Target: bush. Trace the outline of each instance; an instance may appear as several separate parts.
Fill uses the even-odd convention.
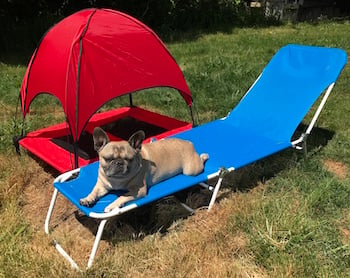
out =
[[[41,1],[30,0],[26,1],[15,0],[7,1],[0,9],[0,25],[2,29],[0,40],[0,50],[7,50],[11,51],[25,48],[29,48],[29,53],[33,50],[43,34],[56,22],[65,17],[81,9],[92,7],[103,7],[123,11],[139,19],[153,29],[158,33],[167,33],[173,31],[211,30],[224,27],[232,28],[234,26],[249,25],[263,22],[265,20],[263,13],[253,13],[248,9],[243,0],[153,0],[146,1],[134,0],[125,1],[121,0],[114,1],[110,0],[65,0],[61,2],[50,0],[39,0]]]

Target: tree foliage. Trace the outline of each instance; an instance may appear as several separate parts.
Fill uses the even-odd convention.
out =
[[[127,13],[139,19],[157,32],[182,31],[199,29],[203,30],[216,28],[224,26],[236,26],[249,22],[256,21],[256,15],[252,16],[245,4],[244,0],[149,0],[145,1],[137,0],[63,0],[59,1],[49,0],[2,0],[3,2],[0,8],[0,25],[1,27],[0,48],[7,50],[24,46],[23,44],[33,49],[40,38],[44,34],[47,29],[62,18],[82,9],[92,7],[102,7],[116,9]]]

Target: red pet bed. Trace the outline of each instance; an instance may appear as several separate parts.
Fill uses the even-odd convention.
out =
[[[115,110],[94,114],[86,126],[78,141],[77,151],[74,148],[74,142],[72,136],[67,133],[67,124],[63,123],[28,133],[24,138],[19,141],[20,145],[41,159],[61,172],[65,172],[74,168],[75,152],[77,153],[79,167],[88,164],[97,160],[98,156],[93,147],[93,140],[92,135],[93,129],[97,126],[102,127],[107,133],[110,139],[115,141],[122,140],[127,140],[135,132],[139,130],[145,131],[146,137],[146,143],[154,139],[158,140],[181,131],[192,128],[192,124],[136,107],[124,107]]]
[[[181,95],[191,110],[192,97],[183,75],[178,65],[158,36],[148,27],[133,17],[117,11],[105,9],[87,9],[76,13],[62,20],[48,31],[33,54],[23,80],[20,93],[23,117],[28,113],[30,104],[37,95],[45,93],[55,96],[60,102],[63,108],[67,122],[28,133],[19,144],[60,171],[64,171],[81,166],[96,160],[96,153],[92,150],[93,146],[91,134],[94,126],[100,126],[108,132],[112,140],[127,139],[132,132],[141,129],[145,131],[148,138],[160,138],[177,132],[181,130],[191,128],[191,124],[138,108],[133,106],[131,101],[130,106],[107,112],[95,114],[106,102],[123,95],[129,94],[131,99],[131,94],[140,90],[156,87],[168,87],[176,89]]]

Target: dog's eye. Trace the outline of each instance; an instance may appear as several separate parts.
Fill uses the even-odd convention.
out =
[[[133,158],[126,157],[123,159],[127,162],[129,162],[133,160]]]
[[[104,158],[104,159],[106,163],[110,163],[113,159],[114,158],[106,157],[108,158]]]

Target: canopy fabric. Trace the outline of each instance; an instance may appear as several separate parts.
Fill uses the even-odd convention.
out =
[[[33,54],[24,77],[21,88],[22,111],[25,118],[32,100],[39,94],[46,93],[53,95],[61,102],[74,140],[78,140],[80,135],[91,116],[104,104],[114,98],[140,90],[155,87],[170,87],[179,91],[188,105],[192,105],[192,97],[183,75],[178,65],[158,36],[148,27],[133,17],[117,11],[105,9],[87,9],[78,12],[62,20],[48,31]]]

